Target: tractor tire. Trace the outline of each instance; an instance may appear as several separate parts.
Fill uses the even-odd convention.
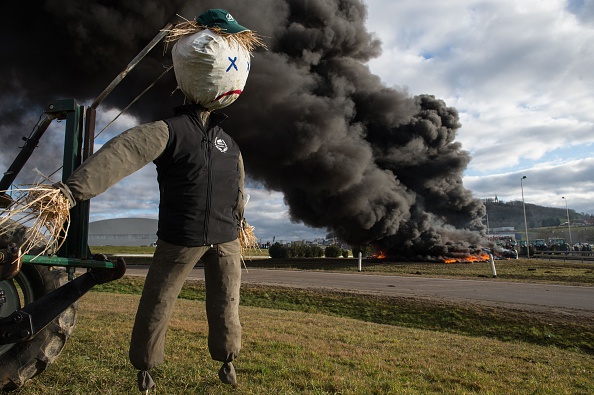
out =
[[[43,329],[38,332],[31,340],[5,345],[0,345],[0,390],[7,392],[18,389],[24,385],[27,381],[44,371],[58,357],[74,330],[78,306],[75,302],[59,315]],[[8,316],[28,304],[68,282],[66,270],[37,265],[24,264],[20,272],[12,279],[0,282],[0,290],[4,291],[5,302],[0,302],[0,318]],[[6,242],[12,240],[0,240],[0,244]]]

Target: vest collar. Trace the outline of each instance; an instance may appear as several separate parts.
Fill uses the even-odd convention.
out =
[[[189,115],[194,116],[198,119],[200,124],[203,126],[200,120],[200,113],[205,110],[201,105],[197,104],[190,104],[174,107],[174,113],[176,116],[183,115]],[[209,130],[217,126],[229,117],[226,114],[212,111],[210,114],[208,125],[209,123]]]

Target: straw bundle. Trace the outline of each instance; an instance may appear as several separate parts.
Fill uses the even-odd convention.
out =
[[[6,236],[14,227],[15,222],[29,228],[20,245],[23,254],[26,254],[39,245],[45,246],[37,255],[48,253],[53,255],[63,244],[69,228],[70,221],[69,202],[59,189],[51,186],[38,184],[27,188],[21,188],[12,193],[16,197],[12,203],[0,216],[0,236]]]
[[[245,219],[243,219],[239,232],[239,239],[241,247],[241,253],[242,257],[246,256],[249,251],[257,251],[259,250],[257,238],[254,232],[255,227],[249,225]]]
[[[165,43],[172,43],[184,36],[200,32],[207,29],[229,41],[229,44],[235,43],[247,50],[250,54],[258,47],[267,48],[261,36],[252,31],[245,31],[238,33],[230,34],[217,27],[209,27],[198,24],[197,22],[188,20],[182,17],[186,21],[176,24],[172,29],[166,30],[168,34],[164,39]]]

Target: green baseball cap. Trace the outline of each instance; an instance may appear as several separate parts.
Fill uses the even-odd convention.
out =
[[[196,17],[196,22],[204,26],[211,27],[218,27],[226,32],[232,34],[250,30],[245,27],[238,24],[238,23],[228,11],[221,9],[211,9]]]

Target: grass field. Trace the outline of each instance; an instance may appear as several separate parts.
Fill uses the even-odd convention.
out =
[[[257,286],[243,286],[240,313],[244,331],[242,353],[236,364],[239,380],[237,387],[223,386],[215,376],[220,364],[210,360],[206,347],[207,329],[204,308],[204,283],[188,281],[181,292],[168,335],[166,362],[154,371],[159,394],[537,394],[594,394],[594,317],[538,313],[433,301]],[[122,280],[100,286],[81,299],[77,328],[62,354],[49,370],[26,385],[18,394],[136,394],[136,372],[126,359],[129,335],[143,280],[125,276]],[[592,286],[592,264],[516,260],[497,262],[498,278],[489,281],[550,282]],[[381,273],[389,275],[460,277],[464,278],[491,277],[489,264],[478,264],[366,263],[363,273]],[[247,261],[247,267],[257,267],[348,271],[357,270],[353,259],[273,261],[269,259]]]
[[[594,286],[594,262],[567,262],[550,260],[530,259],[495,261],[497,278],[492,281],[506,281],[540,283],[555,283],[588,286]],[[364,260],[362,264],[362,274],[441,277],[445,278],[484,279],[493,279],[493,273],[489,263],[457,264],[429,263],[368,262]],[[246,260],[245,264],[247,268],[281,269],[286,270],[311,270],[353,273],[358,272],[358,263],[356,259],[302,258],[276,259],[261,259],[255,258]],[[150,265],[151,257],[125,257],[126,262],[131,265]]]
[[[495,261],[497,279],[501,281],[511,281],[553,283],[594,286],[594,262],[569,261],[545,259],[529,259],[501,260]],[[374,274],[408,276],[423,276],[459,278],[493,278],[493,273],[489,263],[462,263],[448,264],[429,262],[380,262],[363,259],[362,264],[362,274]],[[246,259],[246,267],[292,270],[317,270],[341,272],[358,272],[358,260],[351,258],[305,258],[267,259],[268,255],[266,250],[261,250],[250,259]],[[114,254],[150,254],[154,253],[154,247],[92,247],[93,253]],[[151,257],[126,257],[126,261],[130,264],[150,264]]]
[[[179,299],[168,335],[166,362],[154,371],[159,394],[493,394],[591,394],[594,390],[594,357],[589,353],[518,340],[499,340],[487,335],[472,336],[444,331],[376,323],[315,312],[292,311],[242,305],[240,312],[244,332],[242,353],[235,363],[239,379],[237,387],[224,386],[215,376],[220,364],[210,360],[206,347],[207,330],[203,301]],[[127,362],[127,346],[138,295],[92,292],[81,300],[78,327],[59,359],[45,373],[28,383],[18,394],[137,394],[135,379],[136,372]]]

